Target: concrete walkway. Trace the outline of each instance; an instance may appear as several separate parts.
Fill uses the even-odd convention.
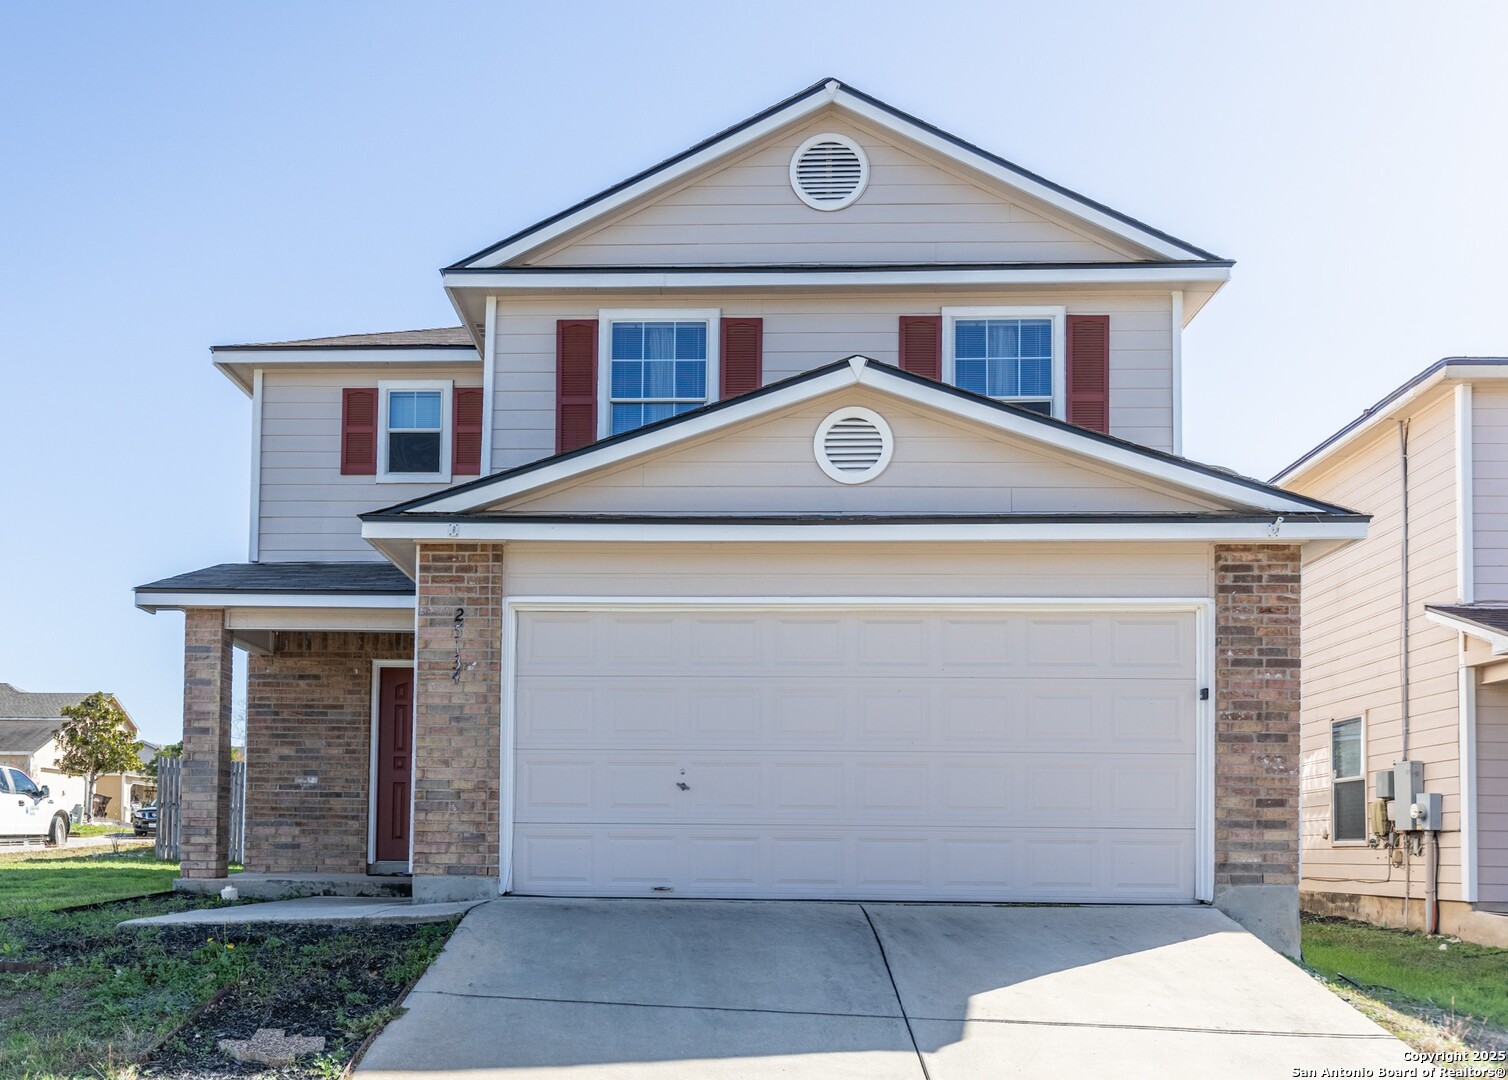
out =
[[[119,926],[184,925],[204,924],[213,925],[268,923],[309,923],[332,924],[372,923],[404,924],[444,921],[463,914],[480,902],[415,904],[405,900],[371,897],[327,897],[313,897],[206,908],[123,921]]]
[[[1216,910],[1198,907],[1051,908],[944,905],[503,898],[473,909],[405,1003],[409,1010],[375,1040],[356,1072],[369,1080],[465,1075],[468,1079],[723,1080],[764,1077],[887,1080],[969,1080],[1007,1076],[1291,1077],[1296,1069],[1404,1067],[1406,1047]]]

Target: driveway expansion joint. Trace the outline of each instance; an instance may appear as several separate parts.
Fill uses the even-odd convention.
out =
[[[930,1074],[925,1058],[922,1053],[909,1017],[906,1013],[904,1004],[882,940],[867,909],[863,903],[858,903],[858,908],[864,916],[871,932],[883,963],[899,1008],[920,1067],[925,1080],[930,1080]]]

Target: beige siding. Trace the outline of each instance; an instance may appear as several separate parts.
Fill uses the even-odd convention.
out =
[[[1479,686],[1477,693],[1477,765],[1478,897],[1481,902],[1508,903],[1508,685]]]
[[[483,372],[475,366],[320,371],[269,371],[264,375],[263,392],[259,533],[260,559],[267,561],[316,560],[381,560],[381,556],[361,539],[358,514],[429,493],[444,485],[377,482],[374,476],[349,476],[339,473],[343,387],[375,387],[380,381],[406,379],[447,379],[459,386],[481,386]]]
[[[1476,600],[1508,601],[1508,387],[1479,382],[1472,385],[1472,445],[1474,576]]]
[[[768,418],[584,478],[571,486],[506,504],[507,509],[523,512],[692,513],[852,512],[857,513],[1005,513],[1153,511],[1184,512],[1213,508],[1216,504],[1155,489],[1066,454],[1049,452],[1025,439],[1004,437],[968,422],[941,418],[881,392],[851,387],[790,408]],[[894,435],[893,457],[883,474],[869,482],[851,487],[835,483],[817,466],[812,439],[822,420],[834,410],[848,405],[872,408],[888,422]]]
[[[548,298],[501,298],[495,335],[494,468],[517,466],[555,452],[555,320],[563,318],[597,318],[600,308],[692,307],[720,309],[724,317],[762,317],[764,328],[764,378],[767,384],[859,352],[890,365],[898,362],[898,319],[901,314],[936,314],[945,306],[1006,306],[1065,305],[1069,313],[1110,314],[1110,433],[1159,450],[1171,450],[1173,421],[1172,309],[1170,293],[1145,291],[999,293],[931,293],[787,295],[712,294],[647,301],[641,296],[618,294]]]
[[[1403,897],[1405,868],[1390,868],[1384,850],[1333,844],[1330,839],[1330,722],[1353,716],[1363,716],[1368,798],[1374,797],[1373,773],[1391,766],[1402,751],[1399,663],[1400,603],[1400,528],[1399,445],[1396,425],[1387,423],[1317,475],[1300,477],[1296,491],[1375,515],[1367,539],[1306,565],[1303,584],[1302,887],[1309,890]],[[1454,489],[1454,401],[1449,391],[1418,405],[1410,421],[1410,562],[1411,592],[1409,757],[1424,762],[1426,784],[1444,795],[1445,830],[1441,836],[1441,898],[1460,899],[1459,766],[1457,731],[1459,636],[1424,617],[1424,605],[1455,601],[1456,512]],[[1411,870],[1415,897],[1422,897],[1422,858]]]
[[[914,545],[883,543],[845,544],[577,544],[514,543],[505,552],[505,575],[510,596],[785,596],[1026,597],[1204,597],[1212,594],[1208,544],[1075,544],[1071,545],[937,544],[929,547],[927,559],[918,559]]]
[[[1025,195],[1007,199],[1005,187],[979,177],[970,179],[961,167],[917,145],[906,145],[857,121],[827,116],[765,141],[729,164],[693,178],[647,205],[634,208],[582,235],[575,235],[520,260],[521,264],[554,266],[958,262],[1059,262],[1122,261],[1147,257],[1127,244],[1029,202]],[[803,204],[790,186],[789,165],[794,152],[809,136],[830,132],[844,133],[862,146],[871,166],[868,185],[858,201],[839,211],[818,211]]]

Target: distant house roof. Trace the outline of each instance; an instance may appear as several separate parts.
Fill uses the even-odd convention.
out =
[[[22,691],[8,683],[0,683],[0,720],[31,718],[59,719],[63,707],[78,704],[89,696],[89,692],[37,693]]]
[[[51,719],[0,719],[0,753],[11,753],[32,754],[47,744],[62,725],[64,719],[60,716]],[[6,690],[11,687],[1,684]]]
[[[390,348],[437,348],[474,347],[473,339],[463,326],[343,335],[273,342],[234,344],[215,346],[214,351],[237,350],[337,349]]]

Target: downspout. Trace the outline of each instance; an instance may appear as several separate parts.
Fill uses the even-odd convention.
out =
[[[1398,420],[1401,482],[1401,567],[1400,674],[1401,760],[1408,760],[1410,712],[1409,633],[1410,627],[1409,525],[1408,459],[1408,420]]]

